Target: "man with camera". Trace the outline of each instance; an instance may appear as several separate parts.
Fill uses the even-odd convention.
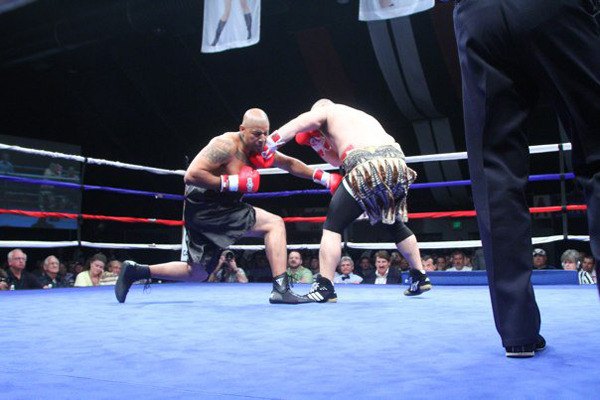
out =
[[[230,250],[226,250],[221,253],[218,264],[213,272],[209,275],[208,282],[244,283],[248,283],[248,279],[243,269],[237,266],[234,253]]]

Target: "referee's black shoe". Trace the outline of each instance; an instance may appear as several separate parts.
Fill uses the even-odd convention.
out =
[[[538,334],[538,338],[536,342],[531,344],[516,346],[505,346],[506,353],[506,357],[515,358],[529,358],[534,356],[536,352],[544,350],[546,346],[546,342],[542,335]]]

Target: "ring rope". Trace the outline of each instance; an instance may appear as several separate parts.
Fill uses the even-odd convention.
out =
[[[145,171],[163,175],[171,174],[183,176],[186,172],[182,170],[171,170],[112,161],[48,151],[28,148],[0,143],[0,149],[5,150],[11,150],[26,153],[66,159],[97,165],[105,165],[122,168]],[[462,160],[467,158],[467,152],[455,152],[453,153],[445,153],[406,157],[406,162],[411,163],[437,161]],[[571,143],[563,143],[561,144],[553,144],[530,146],[529,149],[530,154],[536,154],[571,150]],[[277,168],[258,169],[261,175],[282,174],[287,173],[287,171]],[[326,163],[310,165],[310,167],[327,170],[338,169]]]
[[[12,182],[33,184],[48,185],[80,190],[96,190],[124,194],[137,195],[151,197],[158,199],[176,200],[183,201],[185,196],[174,194],[136,190],[94,185],[84,185],[76,183],[58,181],[43,179],[37,179],[7,175],[0,175],[0,179]],[[248,193],[244,195],[244,199],[257,198],[262,199],[267,198],[286,197],[300,195],[319,195],[330,194],[329,189],[310,189],[306,190],[299,190],[272,192]],[[458,186],[465,186],[471,184],[471,180],[458,180],[456,181],[433,182],[423,183],[415,183],[411,185],[411,189],[417,189]],[[570,180],[575,178],[574,173],[568,173],[564,174],[548,174],[532,175],[528,178],[530,182],[557,180],[565,179]]]
[[[81,190],[82,188],[85,190],[98,190],[122,194],[128,194],[152,197],[159,199],[177,200],[181,201],[184,200],[184,196],[180,195],[156,192],[151,192],[138,190],[118,188],[104,186],[90,185],[83,185],[78,183],[74,183],[51,180],[43,179],[37,179],[13,176],[14,175],[0,175],[0,179],[20,183],[24,183],[46,185]]]
[[[0,248],[45,248],[68,247],[80,247],[114,249],[148,249],[171,250],[178,251],[182,249],[182,244],[157,244],[153,243],[143,244],[121,243],[110,243],[82,241],[30,241],[16,240],[14,241],[0,241]],[[481,240],[462,240],[460,241],[419,242],[420,249],[476,248],[481,247]],[[395,244],[390,242],[380,243],[366,243],[344,242],[343,246],[354,249],[369,249],[373,250],[388,249],[396,249]],[[531,239],[533,245],[562,241],[565,239],[563,235],[553,235],[544,237],[535,237]],[[237,250],[265,250],[265,245],[231,245],[228,249]],[[288,244],[287,248],[291,250],[298,249],[310,249],[315,250],[320,248],[320,244]],[[585,235],[568,235],[566,239],[576,241],[584,241],[589,242],[589,236]]]
[[[70,213],[32,211],[9,209],[0,209],[0,214],[9,214],[26,216],[40,218],[59,218],[74,219],[81,218],[85,220],[99,220],[114,221],[128,223],[149,223],[170,226],[183,226],[183,220],[171,220],[163,219],[99,215]],[[409,219],[460,218],[477,216],[475,210],[464,210],[462,211],[425,212],[417,213],[408,213]],[[544,213],[554,213],[566,211],[587,211],[587,205],[567,205],[566,207],[560,206],[555,206],[533,207],[529,209],[531,214]],[[314,223],[321,223],[325,221],[326,216],[318,216],[316,217],[283,217],[284,222],[293,223],[297,222]]]

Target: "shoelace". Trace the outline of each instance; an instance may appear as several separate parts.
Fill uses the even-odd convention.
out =
[[[318,292],[319,285],[318,282],[313,282],[312,286],[311,284],[311,288],[309,292],[309,293],[313,293]]]
[[[416,281],[412,283],[411,282],[410,289],[408,289],[412,292],[417,292],[419,289],[419,281]]]
[[[145,280],[143,289],[143,293],[146,293],[146,291],[151,292],[151,287],[152,279],[150,278]]]

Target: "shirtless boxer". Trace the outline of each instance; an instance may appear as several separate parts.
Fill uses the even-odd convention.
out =
[[[341,235],[344,229],[363,213],[367,214],[372,225],[383,224],[393,236],[398,249],[410,264],[410,288],[403,293],[408,296],[414,296],[431,289],[431,283],[422,267],[420,254],[415,234],[403,223],[407,220],[406,197],[409,186],[416,177],[416,173],[406,166],[401,148],[376,119],[364,112],[342,104],[336,104],[327,99],[321,99],[314,104],[310,111],[300,115],[272,133],[267,139],[263,155],[267,159],[275,154],[275,150],[295,137],[298,143],[309,145],[326,161],[334,166],[341,166],[344,173],[343,185],[333,195],[324,225],[319,255],[321,276],[306,296],[318,302],[334,302],[338,300],[333,285],[334,274],[341,255]]]
[[[312,302],[312,299],[295,294],[290,288],[286,271],[286,232],[283,220],[278,216],[241,201],[243,193],[257,192],[261,175],[253,167],[279,167],[298,177],[311,178],[327,187],[334,192],[341,180],[341,176],[311,169],[299,160],[280,153],[270,154],[269,159],[264,159],[260,153],[264,146],[269,130],[269,119],[264,111],[254,108],[245,113],[238,132],[228,132],[214,138],[196,156],[185,173],[184,181],[186,185],[184,215],[188,252],[188,262],[172,262],[148,266],[129,261],[124,262],[114,291],[119,302],[123,303],[133,282],[142,279],[153,278],[182,281],[204,281],[218,260],[220,252],[243,236],[264,236],[266,253],[273,274],[273,289],[269,299],[270,303],[281,303],[294,304]]]

